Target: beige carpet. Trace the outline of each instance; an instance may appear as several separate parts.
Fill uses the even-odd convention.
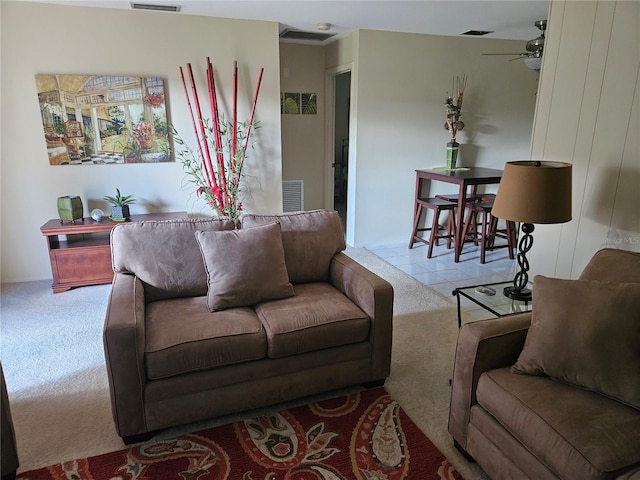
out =
[[[0,354],[6,379],[16,431],[21,465],[19,471],[25,471],[59,462],[121,449],[123,445],[113,428],[102,345],[102,327],[110,285],[81,288],[55,295],[51,291],[49,281],[2,285]],[[446,429],[449,398],[449,388],[457,330],[455,304],[364,249],[348,249],[348,254],[394,285],[394,342],[391,374],[385,387],[417,424],[449,459],[466,479],[486,479],[476,465],[467,463],[454,448]],[[238,415],[163,431],[159,436],[165,438],[235,420]],[[250,413],[287,408],[310,400],[305,399]]]

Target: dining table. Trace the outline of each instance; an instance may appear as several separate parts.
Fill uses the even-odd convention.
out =
[[[490,168],[478,167],[463,167],[454,169],[438,168],[416,169],[416,183],[415,198],[417,202],[421,196],[424,182],[441,182],[458,185],[458,198],[456,216],[456,230],[454,236],[454,261],[459,263],[464,243],[463,233],[464,215],[467,200],[467,196],[476,194],[477,186],[482,185],[499,184],[504,170]],[[414,224],[420,220],[414,218]],[[418,212],[415,208],[413,212]]]

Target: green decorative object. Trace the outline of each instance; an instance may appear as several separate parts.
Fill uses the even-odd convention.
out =
[[[57,207],[61,223],[66,220],[75,223],[75,220],[79,219],[83,219],[83,206],[81,198],[76,195],[67,195],[69,196],[58,197],[57,202]]]
[[[459,143],[455,142],[448,142],[447,145],[447,153],[446,168],[449,170],[454,170],[456,167],[458,157],[459,149]]]

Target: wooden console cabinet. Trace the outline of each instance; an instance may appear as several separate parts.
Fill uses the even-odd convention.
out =
[[[58,219],[52,219],[41,227],[41,232],[46,238],[48,246],[53,279],[52,289],[54,293],[60,293],[75,287],[111,283],[113,275],[110,246],[110,232],[119,223],[111,221],[107,216],[98,222],[89,217],[77,220],[73,223],[68,221],[62,222]],[[187,218],[186,212],[174,212],[172,213],[146,214],[132,215],[128,222],[135,222],[165,220],[183,218]]]

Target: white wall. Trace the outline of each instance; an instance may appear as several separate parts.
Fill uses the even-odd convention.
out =
[[[406,243],[411,233],[416,169],[445,165],[445,146],[449,138],[444,126],[444,102],[455,75],[467,74],[469,79],[464,101],[462,118],[466,127],[457,135],[461,147],[461,165],[503,168],[506,161],[528,158],[536,97],[538,73],[530,70],[520,61],[509,62],[507,57],[482,55],[481,53],[519,51],[523,48],[522,42],[502,40],[449,37],[361,30],[356,41],[344,46],[349,52],[355,43],[357,50],[357,74],[352,78],[356,91],[355,149],[355,157],[350,156],[350,214],[355,224],[351,241],[355,246]],[[430,193],[451,192],[451,186],[434,184]],[[352,200],[351,182],[354,172],[357,189]],[[333,52],[332,58],[340,58],[340,52]]]
[[[288,114],[282,115],[282,142],[283,180],[304,180],[304,210],[324,208],[324,193],[325,151],[324,132],[325,122],[324,47],[320,46],[286,43],[281,43],[280,50],[281,92],[316,93],[318,96],[317,101],[318,111],[317,115],[296,115]]]
[[[573,221],[562,225],[536,226],[531,257],[531,273],[566,278],[576,278],[594,253],[600,248],[609,247],[640,251],[640,134],[640,35],[640,3],[623,1],[554,1],[551,5],[549,24],[532,144],[532,158],[565,161],[573,164]]]
[[[54,73],[105,75],[158,76],[165,78],[169,119],[187,140],[193,136],[178,68],[191,61],[197,77],[199,91],[206,96],[205,63],[208,55],[214,64],[221,108],[227,108],[231,105],[233,60],[237,60],[239,67],[239,119],[248,119],[260,67],[265,68],[256,115],[263,125],[252,138],[258,142],[257,148],[251,152],[245,167],[251,181],[251,197],[244,202],[247,210],[259,213],[281,211],[281,133],[279,107],[280,89],[278,23],[232,20],[164,13],[1,1],[2,106],[1,185],[1,276],[3,283],[51,278],[46,243],[38,228],[49,219],[57,217],[56,197],[75,193],[82,197],[86,216],[93,207],[108,209],[101,199],[119,187],[125,194],[134,194],[139,201],[132,208],[132,214],[153,211],[185,211],[199,214],[211,212],[183,183],[185,177],[180,163],[82,166],[49,166],[34,78],[37,73]]]

